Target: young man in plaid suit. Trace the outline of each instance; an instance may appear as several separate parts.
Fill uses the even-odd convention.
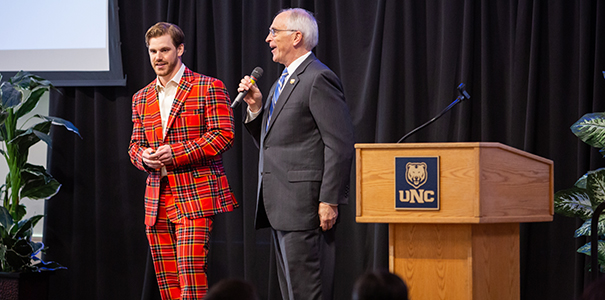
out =
[[[206,261],[208,245],[214,215],[234,210],[238,205],[229,187],[223,168],[221,154],[232,145],[234,134],[233,118],[227,91],[220,80],[193,72],[182,64],[181,57],[184,52],[184,34],[177,25],[161,22],[149,28],[145,36],[151,64],[158,77],[133,96],[132,107],[133,130],[129,150],[131,162],[138,168],[148,173],[145,195],[145,223],[158,283],[162,299],[202,299],[207,290]]]

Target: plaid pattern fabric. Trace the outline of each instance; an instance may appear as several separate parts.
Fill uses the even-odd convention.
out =
[[[190,220],[184,217],[177,223],[171,222],[166,212],[166,207],[171,205],[174,200],[174,195],[162,193],[160,200],[160,205],[157,220],[155,226],[147,226],[147,235],[149,242],[160,293],[163,300],[174,299],[203,299],[208,289],[208,285],[206,273],[207,263],[208,243],[213,222],[212,217]]]
[[[129,148],[129,154],[132,164],[149,174],[146,184],[145,201],[145,224],[152,227],[156,221],[160,190],[160,170],[149,169],[143,164],[142,153],[148,147],[155,149],[164,144],[170,145],[173,153],[173,165],[167,166],[168,178],[178,208],[186,218],[193,219],[211,216],[223,212],[231,211],[238,205],[230,189],[224,172],[221,154],[232,146],[234,134],[234,123],[227,90],[220,80],[196,73],[186,68],[177,90],[167,124],[166,136],[163,136],[159,106],[156,89],[156,79],[133,96],[132,107],[133,130]]]

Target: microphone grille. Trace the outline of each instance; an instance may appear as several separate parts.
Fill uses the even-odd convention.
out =
[[[264,70],[260,67],[255,67],[251,74],[251,77],[253,77],[257,80],[261,77],[262,77]]]

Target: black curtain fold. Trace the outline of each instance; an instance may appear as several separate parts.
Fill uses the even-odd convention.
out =
[[[568,129],[582,114],[605,110],[603,64],[605,6],[603,1],[455,0],[408,1],[385,0],[309,1],[250,0],[162,1],[118,0],[122,56],[128,86],[66,88],[51,93],[50,114],[70,120],[80,129],[83,140],[61,128],[52,128],[53,146],[48,155],[49,170],[63,185],[58,195],[47,201],[45,223],[46,258],[66,265],[69,269],[56,272],[52,278],[51,299],[159,299],[149,261],[143,221],[143,201],[145,174],[131,166],[127,153],[131,129],[131,95],[155,78],[144,43],[145,30],[160,20],[177,24],[186,32],[184,63],[192,70],[222,79],[234,99],[240,78],[259,65],[266,71],[258,83],[265,95],[283,67],[273,62],[265,39],[274,15],[283,7],[301,7],[315,12],[321,33],[315,55],[340,76],[353,120],[357,143],[391,143],[437,114],[459,95],[455,86],[464,81],[471,96],[433,124],[411,136],[406,142],[500,142],[555,161],[555,191],[569,187],[586,171],[605,165],[600,153],[579,141]],[[237,277],[254,282],[263,299],[279,299],[269,231],[253,229],[256,190],[258,150],[241,124],[245,105],[235,108],[236,134],[234,145],[223,157],[228,178],[241,207],[234,212],[217,216],[211,239],[208,274],[211,285],[224,278]],[[572,238],[581,221],[556,215],[553,222],[521,225],[521,299],[575,299],[586,283],[586,257],[575,252],[586,240]],[[354,280],[367,269],[388,267],[388,227],[383,224],[356,224],[354,198],[349,205],[340,207],[337,254],[336,299],[349,299]],[[354,196],[355,176],[351,175]]]

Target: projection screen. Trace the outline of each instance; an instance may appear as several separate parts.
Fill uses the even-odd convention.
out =
[[[20,70],[28,71],[49,80],[56,86],[124,86],[126,82],[122,69],[119,32],[117,0],[21,0],[17,1],[0,0],[0,26],[4,29],[0,46],[0,72],[6,80]]]

